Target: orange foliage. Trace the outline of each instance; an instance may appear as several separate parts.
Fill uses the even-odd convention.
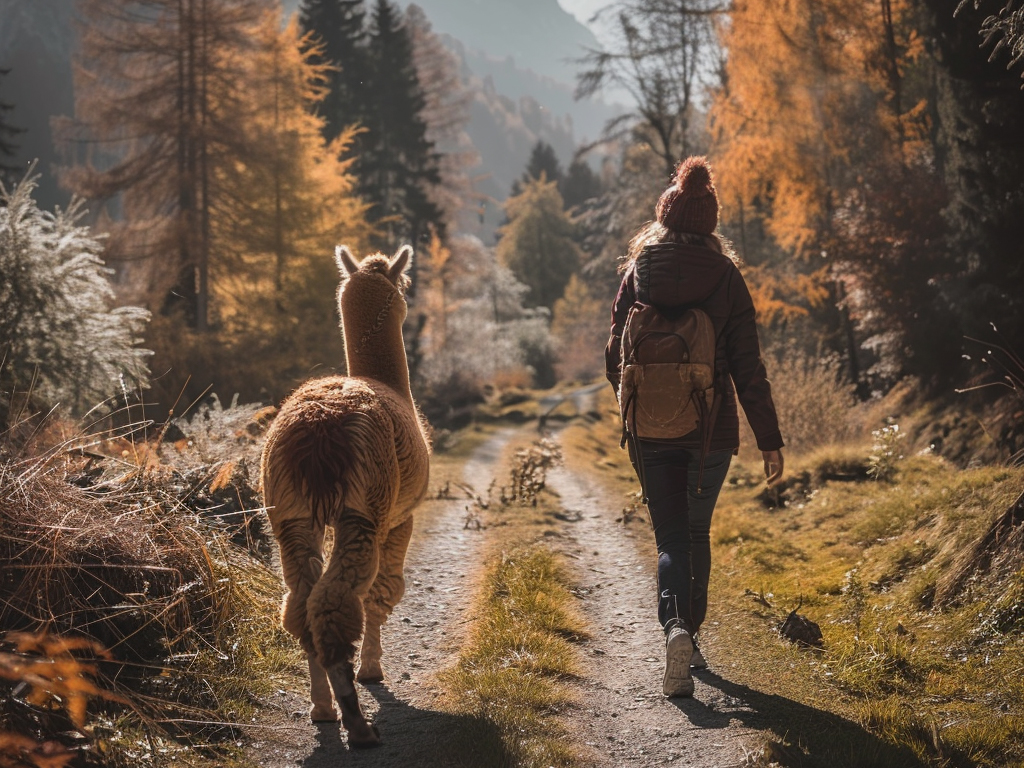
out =
[[[891,0],[895,46],[887,47],[883,14],[878,0],[738,0],[721,36],[728,52],[726,85],[717,93],[712,109],[716,169],[726,218],[736,220],[740,207],[762,214],[768,232],[785,251],[804,258],[820,253],[832,229],[832,216],[841,203],[843,191],[860,183],[860,165],[878,160],[891,146],[913,154],[927,131],[922,103],[904,112],[899,95],[902,73],[922,52],[921,38],[904,23],[910,11],[910,0]]]
[[[83,652],[93,657],[109,658],[108,654],[94,642],[83,638],[68,638],[22,633],[8,633],[4,641],[14,645],[13,652],[0,652],[0,678],[22,684],[25,691],[22,698],[26,704],[41,709],[63,709],[76,729],[86,735],[90,734],[86,724],[87,705],[90,697],[123,702],[121,698],[96,686],[92,679],[98,674],[96,667],[78,656]],[[53,741],[40,742],[20,733],[0,732],[0,766],[33,766],[37,768],[64,768],[80,753]]]
[[[826,285],[828,278],[827,269],[819,269],[810,274],[789,273],[761,268],[744,268],[744,274],[757,314],[758,322],[767,326],[786,323],[809,315],[810,310],[822,307],[829,295]]]

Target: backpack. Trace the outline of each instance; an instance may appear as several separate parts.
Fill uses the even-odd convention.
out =
[[[641,451],[635,443],[636,439],[672,441],[700,429],[700,454],[697,490],[701,491],[705,457],[710,449],[713,427],[721,401],[714,388],[715,377],[716,337],[712,320],[706,312],[697,307],[660,310],[650,301],[661,298],[658,275],[653,275],[650,260],[640,256],[634,274],[637,300],[627,316],[621,340],[621,376],[618,397],[623,425],[622,446],[631,438],[643,494],[646,502],[646,482]]]

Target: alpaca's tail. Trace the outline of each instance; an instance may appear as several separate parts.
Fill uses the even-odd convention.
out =
[[[310,508],[314,524],[322,526],[332,522],[332,518],[342,510],[360,471],[360,457],[367,457],[367,438],[373,434],[374,426],[367,414],[356,411],[341,415],[313,402],[304,404],[301,417],[293,420],[280,431],[274,445],[274,471],[289,476],[293,487],[304,497]]]

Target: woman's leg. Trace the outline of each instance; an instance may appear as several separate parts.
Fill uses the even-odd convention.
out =
[[[689,631],[691,620],[690,613],[691,595],[690,531],[687,502],[687,466],[690,461],[689,450],[640,441],[643,460],[643,475],[648,508],[655,536],[658,554],[658,614],[660,623],[667,629],[670,621],[679,619]],[[634,466],[641,475],[631,451]]]
[[[688,611],[692,622],[691,628],[694,633],[698,631],[706,616],[708,599],[708,586],[711,568],[710,528],[713,512],[732,459],[732,451],[717,451],[706,454],[700,490],[698,494],[699,451],[693,450],[688,468],[687,494],[689,551],[692,581],[689,597]]]

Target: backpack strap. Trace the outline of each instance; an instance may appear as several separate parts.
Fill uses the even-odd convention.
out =
[[[709,413],[705,398],[701,397],[695,393],[698,401],[698,409],[701,414],[701,443],[697,489],[698,494],[702,491],[702,481],[706,456],[709,452],[714,429],[721,403],[724,397],[720,392],[720,388],[716,387],[711,408]]]

